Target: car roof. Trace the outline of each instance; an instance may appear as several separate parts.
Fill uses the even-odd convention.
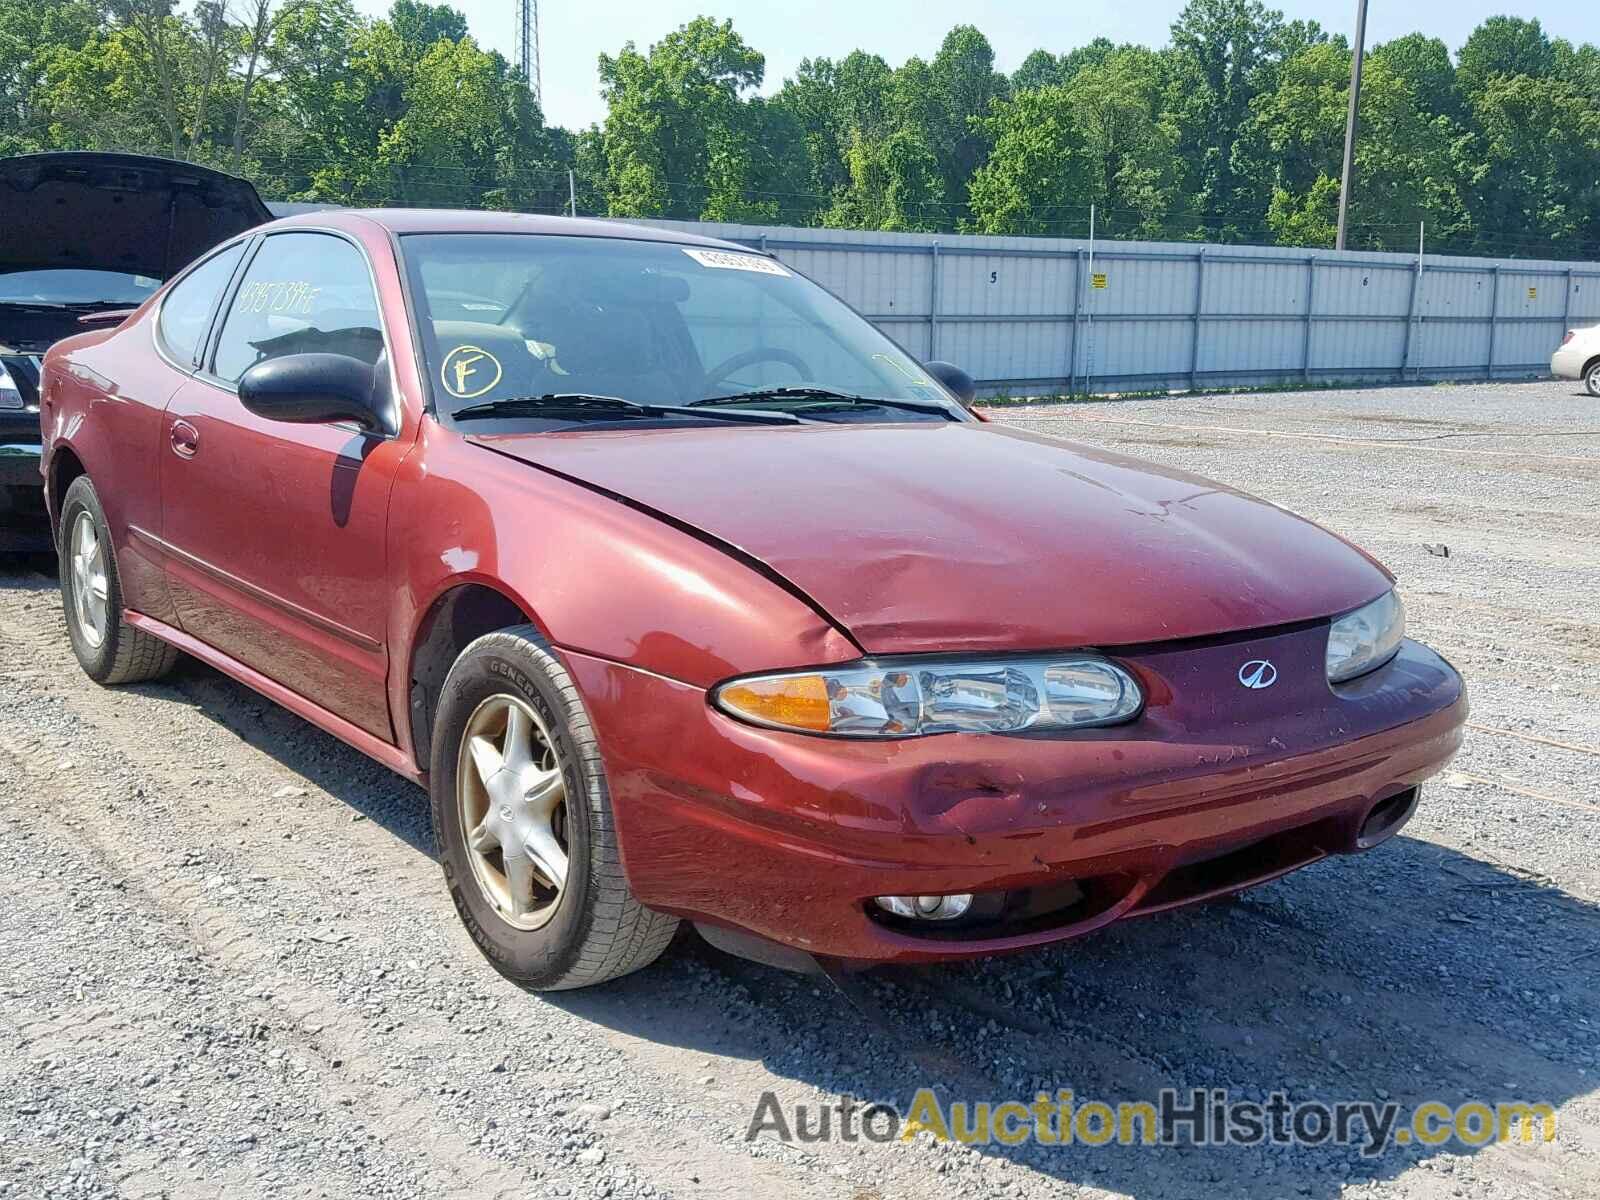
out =
[[[370,222],[398,235],[425,233],[499,233],[590,237],[696,245],[752,253],[748,246],[676,230],[654,228],[627,222],[533,214],[472,210],[381,208],[373,209],[339,209],[302,213],[280,219],[262,228],[266,231],[298,227],[349,228],[357,222]]]

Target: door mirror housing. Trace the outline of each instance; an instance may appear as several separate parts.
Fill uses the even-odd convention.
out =
[[[976,398],[976,383],[966,371],[952,363],[937,360],[924,363],[924,369],[942,384],[966,407],[971,408]]]
[[[294,423],[310,424],[353,421],[366,430],[383,431],[386,423],[376,401],[378,370],[353,356],[329,353],[303,353],[274,357],[246,369],[238,384],[240,401],[247,410],[266,419]]]

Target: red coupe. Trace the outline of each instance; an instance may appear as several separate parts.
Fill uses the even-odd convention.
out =
[[[187,651],[428,788],[445,880],[468,931],[499,971],[536,989],[592,985],[650,963],[686,918],[718,945],[786,965],[932,960],[1021,950],[1258,883],[1329,855],[1367,849],[1393,835],[1416,808],[1419,785],[1458,749],[1467,707],[1461,678],[1439,655],[1407,638],[1391,575],[1364,553],[1303,519],[1214,482],[982,421],[966,408],[972,383],[947,364],[919,364],[839,301],[780,262],[737,245],[627,225],[497,214],[386,211],[311,214],[266,225],[211,252],[116,327],[67,338],[48,353],[41,386],[44,463],[72,647],[87,673],[108,685],[158,677]]]

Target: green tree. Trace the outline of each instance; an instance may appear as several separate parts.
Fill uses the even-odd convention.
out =
[[[1153,237],[1160,236],[1180,183],[1175,154],[1177,129],[1162,108],[1167,85],[1165,60],[1158,54],[1142,47],[1126,45],[1075,72],[1062,91],[1069,119],[1081,133],[1087,155],[1089,199],[1100,208],[1098,227],[1111,237],[1120,233]]]
[[[1090,42],[1058,56],[1042,49],[1031,52],[1011,78],[1011,91],[1016,92],[1051,85],[1065,85],[1084,69],[1101,64],[1118,48],[1106,37],[1097,37]]]
[[[947,218],[939,158],[914,128],[899,128],[885,137],[873,138],[858,130],[853,132],[847,155],[849,182],[826,215],[825,223],[831,227],[886,230],[938,230]]]
[[[62,55],[77,52],[98,32],[104,18],[100,9],[86,0],[0,0],[0,156],[34,151],[51,147],[48,82],[53,61]]]
[[[782,184],[776,189],[787,193],[783,207],[798,224],[814,224],[829,206],[835,193],[847,184],[848,174],[845,156],[847,128],[840,122],[840,70],[829,58],[807,59],[801,62],[794,76],[784,82],[769,106],[768,144],[780,147],[783,160],[776,168]]]
[[[228,68],[238,46],[237,31],[227,19],[220,0],[203,0],[191,15],[178,12],[172,0],[114,0],[109,19],[75,49],[60,48],[50,56],[45,78],[33,101],[47,116],[51,146],[105,150],[133,145],[181,159],[216,161],[227,138],[223,125],[233,84]]]
[[[1173,65],[1168,101],[1178,128],[1178,149],[1185,185],[1199,233],[1226,241],[1250,237],[1265,206],[1265,197],[1239,169],[1239,151],[1255,97],[1272,89],[1283,26],[1281,13],[1266,9],[1258,0],[1191,0],[1172,27]]]
[[[1055,55],[1044,49],[1036,49],[1029,54],[1011,77],[1011,88],[1014,93],[1059,84],[1063,81],[1061,62]]]
[[[465,15],[445,4],[434,5],[422,0],[395,0],[388,14],[388,21],[403,44],[413,53],[424,54],[441,40],[458,43],[468,38],[469,32]]]
[[[1552,43],[1553,73],[1557,78],[1591,95],[1600,96],[1600,48],[1590,44],[1575,47],[1563,39],[1558,39]]]
[[[1456,179],[1454,155],[1456,132],[1448,117],[1431,115],[1423,108],[1410,82],[1396,71],[1387,56],[1375,55],[1367,70],[1362,88],[1354,190],[1350,207],[1351,243],[1376,248],[1413,244],[1419,222],[1427,222],[1435,237],[1459,237],[1467,217]],[[1261,184],[1271,192],[1266,221],[1278,242],[1329,247],[1335,241],[1344,131],[1349,91],[1350,51],[1342,42],[1313,45],[1282,65],[1277,88],[1255,100],[1249,135]]]
[[[1552,72],[1555,62],[1554,49],[1538,21],[1506,16],[1495,16],[1487,19],[1471,34],[1459,52],[1456,78],[1463,93],[1471,100],[1481,95],[1496,77],[1524,75],[1541,79]]]
[[[1073,99],[1064,87],[1050,86],[1024,91],[999,104],[982,121],[994,147],[988,161],[974,173],[971,183],[969,228],[978,233],[1020,235],[1058,235],[1079,232],[1072,223],[1091,201],[1097,162],[1074,111]]]
[[[926,84],[931,110],[927,115],[928,128],[921,131],[923,140],[933,148],[940,161],[945,197],[958,208],[965,207],[969,179],[987,158],[993,142],[982,119],[989,113],[991,103],[1010,94],[1008,78],[994,70],[994,52],[986,37],[971,24],[952,28],[932,61]],[[919,83],[915,90],[905,89],[907,95],[919,99],[925,86]]]
[[[1430,116],[1444,115],[1455,121],[1461,121],[1463,111],[1455,70],[1448,48],[1442,40],[1414,32],[1375,47],[1369,56],[1373,62],[1380,61],[1412,90],[1421,111]]]
[[[577,211],[579,215],[594,216],[607,212],[607,193],[609,170],[605,155],[605,134],[599,125],[591,125],[578,133],[573,139],[568,160],[572,165]]]
[[[1064,84],[1070,82],[1079,73],[1088,68],[1102,64],[1117,48],[1109,39],[1101,36],[1060,56],[1060,82]]]
[[[1479,246],[1486,251],[1533,240],[1553,243],[1575,257],[1590,257],[1600,250],[1600,95],[1560,78],[1496,73],[1472,98],[1473,138],[1462,147],[1461,174],[1466,176]]]
[[[599,69],[603,94],[609,104],[605,127],[609,212],[619,216],[698,217],[710,205],[725,214],[753,174],[746,159],[758,149],[743,97],[761,85],[765,58],[745,44],[729,23],[701,17],[677,30],[641,54],[630,41],[616,58],[601,55]],[[715,155],[716,178],[707,183]]]

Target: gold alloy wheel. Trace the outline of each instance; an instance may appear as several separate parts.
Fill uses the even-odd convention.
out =
[[[499,693],[483,701],[468,720],[460,748],[457,771],[457,811],[477,887],[507,923],[524,931],[544,926],[556,910],[568,876],[564,777],[553,739],[533,710],[522,699]]]
[[[108,597],[109,593],[105,555],[94,518],[88,511],[80,511],[73,525],[69,549],[74,613],[80,636],[93,649],[99,649],[108,634]]]

